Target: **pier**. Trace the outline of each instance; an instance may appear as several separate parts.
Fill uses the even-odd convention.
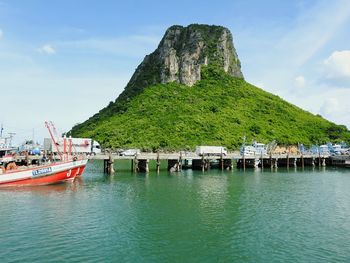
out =
[[[168,171],[174,172],[178,172],[184,169],[189,169],[206,171],[211,169],[230,170],[235,166],[240,169],[259,167],[263,169],[275,169],[280,167],[284,167],[288,168],[293,167],[323,167],[327,166],[350,167],[350,156],[309,155],[298,154],[279,154],[255,156],[241,156],[238,152],[228,153],[227,155],[213,156],[208,155],[199,156],[191,152],[179,152],[177,153],[142,153],[135,156],[120,156],[116,154],[109,153],[105,154],[100,154],[90,157],[91,160],[104,160],[104,172],[110,174],[114,173],[114,171],[118,171],[118,166],[115,161],[122,160],[126,160],[130,161],[131,171],[138,172],[144,172],[155,171],[159,172],[161,164],[165,165]],[[151,166],[150,161],[153,161]]]

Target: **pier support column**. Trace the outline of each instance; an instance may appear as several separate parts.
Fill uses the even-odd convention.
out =
[[[202,155],[202,165],[201,163],[202,168],[202,172],[204,172],[205,168],[205,164],[204,155]]]
[[[108,170],[107,170],[109,175],[110,175],[114,174],[115,170],[114,172],[114,160],[112,154],[113,153],[109,153],[108,166]]]
[[[180,154],[178,164],[178,171],[182,171],[182,154],[180,151]]]
[[[223,155],[221,152],[220,159],[220,165],[222,172],[224,169],[224,164]]]
[[[138,172],[138,168],[139,170],[138,165],[138,160],[136,156],[135,157],[133,160],[133,171],[134,173]]]
[[[289,169],[289,154],[287,154],[287,169]]]
[[[161,162],[160,164],[159,152],[157,152],[156,166],[157,174],[159,174],[160,170],[160,166]]]
[[[302,153],[301,155],[301,164],[303,170],[304,168],[304,158]]]
[[[326,165],[326,159],[324,158],[322,158],[322,167],[325,167]]]
[[[245,156],[243,152],[243,170],[245,170],[246,166]]]

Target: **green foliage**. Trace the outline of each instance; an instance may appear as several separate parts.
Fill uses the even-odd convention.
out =
[[[221,145],[226,146],[230,149],[236,149],[241,145],[244,134],[248,141],[255,140],[266,143],[275,139],[281,144],[292,144],[303,143],[307,145],[314,143],[325,143],[329,141],[350,141],[350,133],[345,126],[337,125],[303,110],[283,100],[248,83],[241,79],[232,77],[222,71],[217,67],[211,66],[202,68],[202,80],[196,83],[193,87],[189,87],[175,83],[153,85],[145,89],[139,94],[125,103],[125,111],[109,116],[101,116],[92,122],[84,123],[72,128],[73,137],[91,137],[99,141],[104,147],[119,148],[129,148],[136,147],[150,151],[161,149],[167,150],[194,149],[196,145]]]

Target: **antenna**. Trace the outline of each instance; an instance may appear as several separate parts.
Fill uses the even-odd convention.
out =
[[[3,123],[1,123],[1,128],[0,135],[0,139],[2,137],[3,129]]]
[[[9,138],[9,147],[13,146],[12,145],[12,139],[15,134],[16,136],[16,133],[11,132],[9,133],[8,133],[10,137]]]

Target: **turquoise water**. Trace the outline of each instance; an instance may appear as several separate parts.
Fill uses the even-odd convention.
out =
[[[295,170],[280,169],[272,172],[267,168],[263,173],[259,170],[233,171],[224,172],[213,170],[203,173],[190,170],[171,174],[167,172],[144,174],[133,174],[125,170],[112,177],[102,175],[102,163],[95,162],[89,164],[83,177],[71,184],[66,184],[42,187],[0,190],[0,262],[350,262],[350,170],[333,169]]]

